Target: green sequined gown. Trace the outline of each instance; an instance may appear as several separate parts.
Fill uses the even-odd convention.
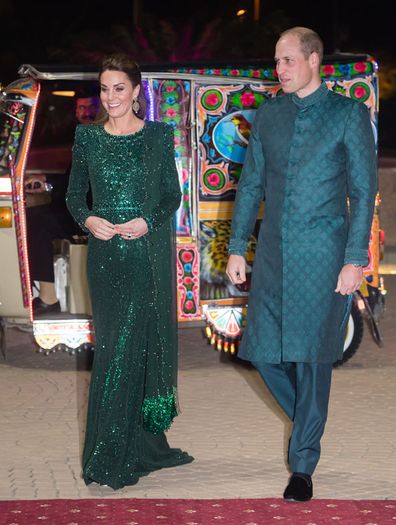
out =
[[[81,227],[89,215],[101,216],[114,224],[125,222],[136,217],[145,217],[150,232],[139,239],[127,241],[117,235],[108,241],[102,241],[89,234],[87,272],[92,304],[96,342],[90,387],[85,442],[83,456],[83,476],[86,483],[95,482],[117,488],[137,483],[139,478],[157,469],[189,463],[193,458],[180,449],[170,448],[164,433],[177,413],[176,386],[177,362],[177,339],[174,303],[170,300],[176,290],[171,276],[175,265],[172,259],[171,220],[180,203],[180,191],[174,159],[173,135],[171,127],[161,123],[146,122],[144,128],[135,134],[124,136],[109,135],[101,125],[77,126],[73,151],[73,162],[67,197],[67,206]],[[90,184],[92,192],[92,211],[86,206],[86,195]]]

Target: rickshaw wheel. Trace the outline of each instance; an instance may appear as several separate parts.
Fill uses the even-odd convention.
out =
[[[352,305],[350,318],[349,318],[343,354],[342,358],[334,363],[334,367],[340,366],[350,359],[356,352],[362,340],[363,336],[363,328],[364,330],[363,318],[360,310],[355,302],[353,302]]]

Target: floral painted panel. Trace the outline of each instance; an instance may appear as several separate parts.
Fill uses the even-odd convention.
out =
[[[175,152],[175,159],[178,170],[182,193],[182,203],[177,213],[176,232],[178,236],[191,236],[193,223],[192,214],[192,172],[191,151],[190,128],[190,82],[182,80],[162,80],[158,79],[153,81],[154,101],[154,108],[155,118],[170,125],[174,128]]]
[[[214,84],[198,86],[196,94],[198,135],[199,141],[197,176],[199,183],[199,201],[234,200],[235,193],[245,157],[247,146],[256,109],[267,99],[277,95],[280,86],[257,84],[236,84],[229,85]]]

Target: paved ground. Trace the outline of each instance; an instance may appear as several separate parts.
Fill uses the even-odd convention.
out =
[[[80,460],[89,374],[86,354],[75,356],[59,353],[48,356],[36,353],[30,334],[9,330],[7,361],[0,361],[1,442],[2,460],[0,466],[0,499],[120,497],[219,498],[250,497],[277,497],[281,495],[288,477],[284,462],[285,439],[288,423],[276,407],[254,369],[239,362],[225,360],[207,345],[199,328],[181,329],[180,394],[182,413],[168,433],[171,444],[188,450],[197,459],[191,465],[159,471],[141,480],[138,485],[117,491],[96,486],[85,487],[80,477]],[[396,322],[396,275],[387,275],[385,281],[388,289],[387,310],[381,323],[385,344],[383,348],[377,348],[367,328],[361,347],[352,359],[334,372],[329,419],[325,436],[322,442],[322,458],[314,477],[315,493],[317,498],[396,499]]]

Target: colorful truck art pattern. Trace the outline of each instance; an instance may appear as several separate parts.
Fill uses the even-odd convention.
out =
[[[188,81],[174,80],[153,80],[153,88],[155,104],[155,118],[170,125],[174,128],[175,152],[175,158],[178,169],[181,184],[182,194],[182,203],[177,213],[176,230],[177,235],[182,236],[190,236],[192,232],[192,175],[191,148],[189,132],[190,110],[190,97],[191,83]]]
[[[15,97],[10,97],[2,103],[2,118],[4,119],[3,132],[0,136],[0,156],[1,160],[0,167],[4,169],[8,169],[9,157],[11,155],[15,161],[18,152],[21,136],[24,126],[27,110],[27,106],[20,101],[18,95]]]
[[[197,89],[196,95],[198,135],[199,139],[198,162],[199,197],[201,201],[233,200],[245,156],[251,129],[256,109],[269,98],[276,95],[279,90],[279,86],[265,86],[253,83],[244,85],[239,84],[227,85],[200,85]]]
[[[184,321],[193,320],[201,317],[199,302],[199,254],[196,244],[188,244],[177,246],[177,283],[178,305],[178,316],[180,321]]]
[[[154,106],[155,118],[172,126],[174,130],[175,150],[175,159],[179,175],[182,194],[182,203],[176,214],[176,233],[178,237],[177,254],[177,300],[178,320],[182,322],[201,319],[199,288],[199,254],[196,244],[185,244],[186,239],[194,235],[193,226],[193,191],[190,128],[190,104],[191,82],[180,80],[159,80],[154,79],[152,84],[154,97]]]
[[[276,69],[272,67],[259,68],[227,68],[183,68],[173,69],[172,72],[179,73],[183,73],[199,75],[218,76],[237,78],[253,78],[259,80],[278,82]],[[365,75],[372,76],[378,69],[378,65],[372,57],[368,57],[366,61],[359,61],[347,63],[335,62],[321,65],[321,77],[324,79],[338,77],[342,77],[348,79]]]

